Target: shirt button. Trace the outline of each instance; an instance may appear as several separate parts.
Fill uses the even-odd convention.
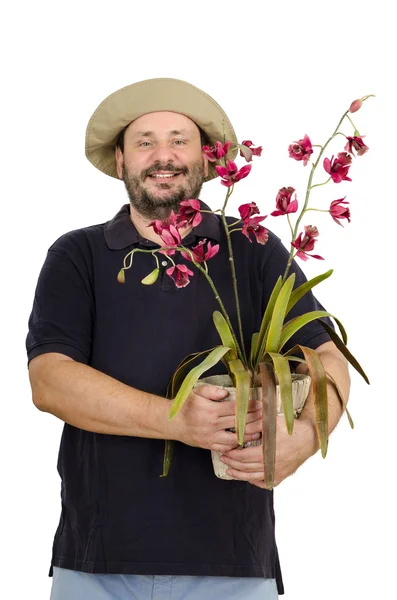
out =
[[[166,261],[162,261],[161,265],[162,263],[162,266],[167,266],[168,262]]]

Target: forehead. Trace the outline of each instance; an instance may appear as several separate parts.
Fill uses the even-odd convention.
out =
[[[199,132],[198,126],[189,118],[182,114],[168,111],[163,111],[157,112],[148,113],[136,119],[128,126],[127,131],[129,135],[132,135],[148,131],[155,133],[166,133],[184,130],[190,133]]]

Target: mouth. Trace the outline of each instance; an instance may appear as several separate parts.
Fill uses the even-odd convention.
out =
[[[180,172],[173,173],[171,172],[160,172],[156,173],[153,173],[148,175],[149,178],[157,182],[163,183],[167,183],[179,177],[182,173]]]

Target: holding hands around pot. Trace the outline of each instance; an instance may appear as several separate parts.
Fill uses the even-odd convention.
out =
[[[314,453],[318,446],[316,442],[316,434],[312,423],[307,419],[295,420],[292,436],[288,434],[284,416],[278,416],[276,440],[276,454],[274,484],[276,486],[293,473]],[[235,479],[248,482],[260,488],[266,488],[263,461],[263,449],[262,445],[252,447],[240,448],[228,451],[220,457],[221,461],[229,466],[227,474]]]
[[[229,396],[227,391],[213,385],[207,384],[194,388],[173,420],[176,429],[174,438],[188,445],[224,452],[238,448],[237,434],[227,430],[235,426],[235,400],[221,401]],[[259,439],[262,425],[261,421],[262,415],[261,402],[250,401],[248,406],[247,423],[244,442]]]

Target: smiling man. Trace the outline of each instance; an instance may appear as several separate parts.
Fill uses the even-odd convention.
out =
[[[141,116],[129,125],[122,133],[116,143],[116,155],[117,175],[124,181],[131,205],[131,218],[137,229],[150,239],[161,244],[161,238],[152,231],[147,231],[150,222],[156,219],[161,220],[168,218],[172,210],[178,212],[181,199],[199,198],[204,179],[208,174],[208,159],[201,149],[205,135],[191,119],[183,115],[167,111],[160,111]],[[181,236],[185,235],[191,230],[187,227],[181,230]]]
[[[213,162],[209,162],[201,146],[227,140],[233,143],[228,156],[233,160],[237,154],[236,134],[225,112],[210,96],[188,83],[174,79],[153,79],[132,84],[108,96],[95,110],[86,129],[86,156],[101,172],[124,182],[129,200],[110,221],[66,233],[51,245],[38,281],[26,342],[33,401],[38,409],[53,414],[64,422],[57,467],[61,480],[61,516],[54,538],[50,574],[53,578],[51,600],[213,600],[274,600],[284,591],[276,543],[273,492],[264,488],[260,446],[238,449],[237,436],[230,431],[235,422],[234,402],[220,402],[228,392],[206,384],[192,391],[178,415],[169,422],[168,383],[183,357],[220,344],[211,313],[219,307],[209,286],[198,273],[185,288],[177,288],[169,275],[171,258],[162,253],[157,281],[146,287],[141,282],[153,268],[153,251],[163,244],[150,222],[168,218],[182,200],[199,199],[203,183],[218,176]],[[265,246],[249,242],[244,235],[234,236],[235,266],[240,288],[242,322],[247,344],[258,327],[278,276],[284,272],[289,253],[271,231]],[[208,239],[220,249],[211,260],[211,275],[231,317],[236,319],[226,237],[221,220],[200,198],[202,222],[179,231],[189,249]],[[317,450],[314,420],[297,420],[292,437],[278,427],[276,475],[278,483],[287,477]],[[321,326],[312,321],[290,341],[321,350],[322,359],[347,397],[348,386],[346,366]],[[249,404],[245,441],[260,439],[262,410],[253,402]],[[210,450],[221,450],[235,480],[226,482],[214,476]],[[135,247],[146,251],[135,255],[134,264],[124,285],[119,285],[116,278],[125,257]],[[292,317],[321,307],[310,292],[291,311]],[[164,440],[175,441],[172,469],[163,477]],[[335,393],[331,400],[330,431],[335,426],[341,414]],[[297,286],[306,281],[301,269],[293,263]],[[225,373],[221,362],[212,373]],[[314,409],[307,401],[306,414]]]

